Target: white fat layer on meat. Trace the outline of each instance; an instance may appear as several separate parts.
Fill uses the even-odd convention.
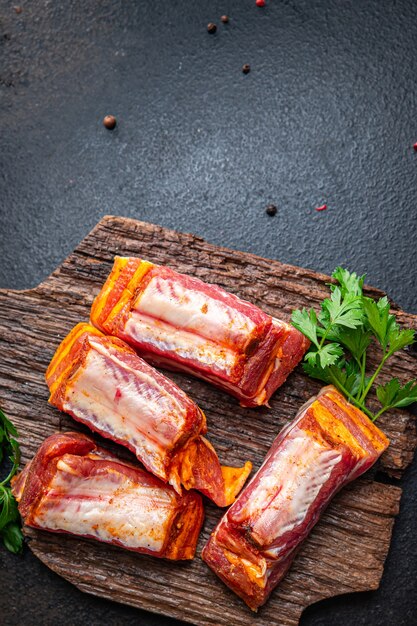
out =
[[[334,468],[343,459],[338,451],[325,448],[311,438],[302,434],[295,435],[285,440],[285,445],[264,468],[261,479],[253,491],[242,515],[246,518],[254,520],[252,527],[252,535],[257,542],[266,548],[288,532],[293,531],[302,525],[311,506],[328,480]],[[277,555],[282,549],[282,543],[266,554]]]
[[[353,467],[348,477],[347,482],[352,479],[355,475],[359,475],[363,472],[360,471],[363,466],[367,463],[369,463],[370,457],[368,456],[363,456],[363,457],[359,459]]]
[[[203,367],[224,373],[229,377],[235,364],[237,356],[235,352],[224,347],[199,335],[179,329],[148,316],[132,311],[131,315],[124,328],[124,334],[140,345],[145,344],[164,353],[174,353],[183,359],[200,363]]]
[[[99,343],[91,342],[92,347],[87,356],[85,366],[77,372],[75,378],[67,388],[63,406],[63,410],[71,412],[82,420],[90,422],[93,427],[120,441],[126,441],[136,452],[138,458],[143,459],[151,471],[166,479],[163,463],[167,447],[171,447],[182,431],[185,419],[185,408],[152,377],[144,372],[132,369]]]
[[[288,331],[294,331],[294,327],[287,323],[277,318],[272,317],[272,321],[275,326],[279,328],[284,328]]]
[[[137,311],[157,318],[178,328],[194,332],[213,341],[234,345],[245,346],[257,325],[244,313],[229,305],[214,298],[204,292],[185,287],[182,283],[165,277],[154,276],[138,299],[134,306]]]
[[[78,475],[61,458],[57,465],[57,472],[37,512],[35,522],[41,527],[51,530],[59,530],[78,535],[89,535],[106,542],[117,540],[127,547],[135,549],[140,548],[158,552],[162,549],[170,526],[175,507],[174,497],[167,489],[142,486],[114,470],[110,470],[108,475],[88,477]]]

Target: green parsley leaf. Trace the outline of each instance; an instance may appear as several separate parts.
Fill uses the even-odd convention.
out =
[[[354,329],[350,329],[341,327],[337,327],[330,333],[329,333],[327,338],[340,344],[350,352],[354,356],[355,360],[359,360],[366,351],[372,340],[372,335],[371,331],[365,330],[362,326]]]
[[[321,368],[335,364],[339,358],[339,357],[343,355],[343,351],[341,347],[337,344],[333,343],[329,343],[318,349],[312,349],[305,355],[305,359],[313,366],[318,363]]]
[[[409,405],[417,401],[417,382],[414,380],[407,382],[405,385],[401,386],[400,381],[396,378],[394,378],[385,385],[381,385],[377,387],[376,392],[378,399],[381,403],[383,410],[388,410],[389,408],[404,407]]]
[[[323,368],[318,363],[304,362],[303,367],[305,373],[312,377],[322,381],[328,384],[332,384],[337,388],[351,401],[357,404],[355,397],[359,390],[361,385],[362,377],[358,367],[354,361],[346,361],[342,358],[337,364],[332,366]],[[373,416],[366,407],[361,408],[372,420]],[[368,382],[367,377],[365,382]]]
[[[395,323],[395,317],[389,314],[389,309],[390,307],[388,299],[384,297],[377,302],[370,298],[364,296],[363,301],[363,306],[366,316],[367,324],[384,350],[386,349],[388,340],[389,331],[393,323]]]
[[[9,487],[4,487],[2,484],[0,487],[0,503],[1,507],[0,516],[0,532],[10,521],[14,521],[18,518],[18,514],[16,502],[13,496]]]
[[[0,410],[0,422],[2,422],[3,429],[3,433],[4,432],[17,438],[19,436],[17,430],[10,420],[9,420],[1,409]]]
[[[347,294],[342,299],[342,293],[339,287],[335,287],[331,294],[331,297],[324,300],[322,304],[322,311],[319,320],[325,327],[337,325],[351,328],[355,328],[363,324],[363,320],[362,301],[361,297],[351,294]]]
[[[377,395],[383,407],[375,416],[368,410],[365,403],[368,394],[386,362],[392,355],[415,341],[415,334],[413,330],[400,328],[396,321],[395,315],[391,314],[389,302],[385,296],[377,301],[363,295],[363,286],[366,275],[360,276],[338,266],[332,275],[339,285],[330,284],[330,297],[323,301],[318,315],[312,310],[293,311],[292,323],[311,340],[312,345],[304,358],[304,370],[307,374],[324,382],[333,384],[353,403],[374,420],[382,413],[390,408],[406,406],[417,400],[417,384],[414,380],[402,386],[396,378],[377,389]],[[368,348],[374,340],[378,343],[382,350],[381,360],[374,372],[370,375],[366,370]]]
[[[317,316],[314,310],[307,311],[304,307],[301,311],[297,310],[293,311],[291,319],[292,325],[305,335],[318,349],[319,343],[317,337]]]
[[[413,344],[415,341],[415,334],[413,330],[409,329],[400,329],[395,320],[391,325],[388,334],[387,342],[389,346],[388,354],[391,355],[409,345]]]
[[[20,529],[20,518],[16,501],[9,486],[9,482],[17,471],[20,460],[20,449],[17,441],[18,433],[16,429],[0,408],[0,463],[4,460],[6,453],[12,465],[7,475],[0,483],[0,535],[6,548],[12,552],[17,553],[21,551],[23,543],[23,536]]]
[[[360,373],[358,368],[354,364],[354,362],[349,362],[342,359],[337,365],[328,367],[323,367],[319,364],[310,362],[310,361],[303,363],[303,369],[308,375],[329,384],[333,384],[344,392],[346,391],[354,396],[358,390],[360,382]]]
[[[23,547],[23,535],[20,527],[17,522],[9,522],[6,526],[1,533],[2,540],[6,548],[11,552],[15,554],[21,554]]]
[[[361,374],[358,365],[354,360],[348,361],[344,359],[338,364],[340,366],[331,368],[331,372],[333,380],[333,384],[337,384],[340,389],[342,387],[353,396],[357,394],[359,390],[361,382]]]
[[[313,360],[309,359],[303,363],[303,369],[305,373],[313,378],[320,380],[328,384],[332,382],[330,377],[329,368],[323,368],[320,364],[316,362],[316,359]]]
[[[332,277],[337,280],[340,286],[342,297],[345,297],[345,295],[350,294],[358,296],[362,296],[362,289],[365,278],[365,274],[360,277],[355,273],[351,273],[347,270],[339,266],[333,271]],[[335,285],[331,284],[330,287],[332,291],[335,289]]]
[[[320,366],[323,367],[329,366],[335,364],[338,360],[343,354],[343,350],[339,344],[333,343],[326,344],[318,350],[317,355],[319,358]]]

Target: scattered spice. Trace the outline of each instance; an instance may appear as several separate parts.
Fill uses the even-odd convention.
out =
[[[323,206],[317,207],[316,207],[315,211],[323,211],[327,209],[327,205],[325,204],[321,205]]]
[[[250,68],[251,69],[249,64],[244,64],[242,67],[242,71],[244,74],[248,74],[250,72]]]
[[[277,208],[274,204],[270,204],[266,207],[265,212],[270,216],[275,216],[277,212]]]
[[[114,115],[106,115],[103,120],[103,124],[107,129],[112,130],[115,128],[117,121]]]
[[[227,23],[229,22],[229,17],[226,15],[222,15],[220,19],[221,19],[221,22],[226,24]]]
[[[266,4],[265,0],[256,0],[256,6],[260,7],[264,7]]]
[[[15,6],[13,7],[16,14],[21,14],[23,10],[21,6]]]
[[[417,152],[417,142],[415,143],[414,143],[413,147],[416,152]]]
[[[213,34],[216,32],[217,28],[216,24],[214,23],[210,23],[207,25],[207,29],[208,33]]]

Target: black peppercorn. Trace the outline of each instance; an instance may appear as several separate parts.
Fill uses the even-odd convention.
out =
[[[248,74],[250,72],[250,68],[251,69],[249,64],[244,64],[242,67],[242,71],[244,74]]]
[[[103,124],[107,129],[111,130],[115,128],[117,122],[116,118],[112,115],[106,115],[103,120]]]
[[[275,205],[271,204],[269,204],[266,208],[266,213],[270,216],[275,216],[277,212],[277,208]]]
[[[217,28],[216,24],[212,23],[210,23],[207,25],[207,29],[208,33],[212,34],[216,32]]]
[[[226,15],[222,15],[220,19],[221,19],[221,22],[226,24],[227,23],[229,22],[229,17]]]

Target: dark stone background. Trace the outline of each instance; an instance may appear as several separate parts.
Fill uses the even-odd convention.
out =
[[[21,15],[14,12],[13,3],[0,0],[0,259],[0,287],[31,288],[48,275],[105,213],[124,215],[199,234],[212,242],[328,272],[340,263],[368,275],[368,282],[386,290],[403,308],[416,313],[417,155],[411,147],[417,139],[417,2],[405,1],[270,0],[266,9],[257,9],[255,0],[191,1],[87,0],[81,1],[23,0]],[[8,625],[174,625],[174,621],[90,597],[46,569],[28,550],[19,559],[0,550],[0,623]],[[417,625],[417,544],[415,537],[417,510],[417,467],[416,463],[404,480],[405,492],[380,590],[326,601],[305,611],[302,625]],[[117,116],[118,128],[112,132],[102,128],[102,117],[109,112]],[[269,218],[263,210],[270,201],[278,205],[277,217]],[[205,32],[209,20],[219,23],[215,36]],[[243,63],[251,63],[252,72],[245,76],[241,71]],[[229,13],[230,25],[221,25],[219,17]],[[313,209],[326,202],[329,210],[319,213]]]

